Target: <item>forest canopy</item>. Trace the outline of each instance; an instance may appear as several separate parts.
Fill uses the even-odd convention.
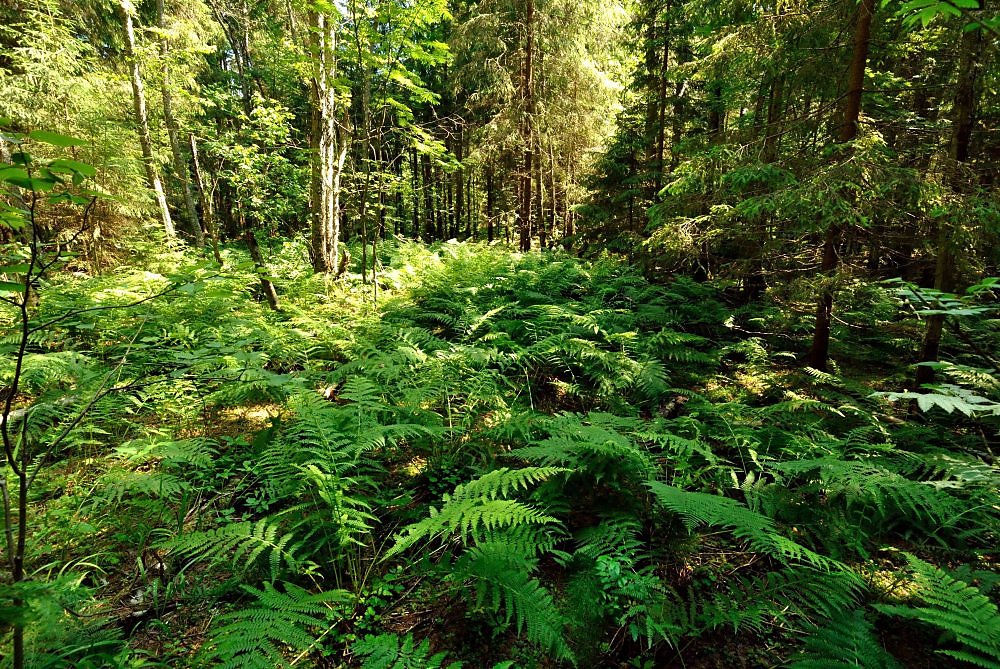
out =
[[[0,667],[358,667],[364,669],[591,667],[1000,668],[1000,66],[1000,7],[973,0],[0,0],[0,517]]]

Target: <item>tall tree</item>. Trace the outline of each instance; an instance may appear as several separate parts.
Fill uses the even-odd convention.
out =
[[[174,175],[180,187],[184,202],[187,224],[198,249],[204,246],[204,236],[197,212],[188,172],[187,162],[182,150],[179,138],[179,128],[173,109],[173,103],[168,32],[164,8],[164,0],[156,0],[157,24],[159,31],[161,70],[162,77],[161,86],[164,119],[170,144]]]
[[[331,272],[337,270],[340,254],[339,247],[341,231],[341,182],[349,145],[346,139],[346,129],[342,127],[340,116],[341,112],[337,97],[336,21],[337,9],[326,3],[320,3],[309,11],[313,64],[313,74],[311,82],[312,104],[311,146],[313,150],[311,188],[311,238],[314,272]]]
[[[842,143],[851,142],[857,135],[870,44],[872,20],[875,10],[875,0],[861,0],[857,10],[851,63],[844,109],[839,127],[837,139]],[[840,222],[831,222],[827,230],[823,243],[821,272],[827,277],[822,286],[816,310],[814,332],[809,357],[810,366],[825,372],[828,363],[834,289],[832,283],[832,277],[839,264],[838,248],[843,230]]]
[[[975,123],[978,99],[978,84],[982,68],[983,30],[978,28],[964,32],[961,41],[952,114],[952,126],[948,156],[947,185],[959,194],[968,188],[967,177],[962,168],[969,159],[971,139]],[[943,218],[938,222],[934,287],[937,291],[950,292],[955,289],[955,246],[951,222]],[[941,313],[928,316],[919,362],[930,363],[937,361],[945,318]],[[933,383],[935,376],[934,367],[929,364],[920,364],[917,368],[915,382],[918,388],[924,384]]]
[[[136,51],[136,43],[133,19],[134,7],[131,0],[120,0],[120,7],[125,35],[125,54],[130,70],[136,128],[138,133],[142,152],[142,158],[148,187],[153,190],[165,233],[170,240],[176,236],[175,228],[169,211],[165,193],[157,168],[152,149],[152,141],[149,126],[144,87]]]
[[[534,58],[535,0],[525,0],[524,19],[524,32],[519,94],[521,104],[520,131],[522,146],[522,159],[519,183],[519,203],[518,212],[519,246],[521,251],[531,250],[532,185],[534,150],[534,124],[535,110],[534,87]]]

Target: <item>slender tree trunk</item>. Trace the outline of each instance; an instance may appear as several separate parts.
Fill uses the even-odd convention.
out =
[[[218,230],[215,220],[213,198],[212,193],[207,190],[201,171],[195,134],[189,133],[189,142],[194,170],[195,182],[199,192],[202,210],[202,217],[210,237],[214,258],[221,266],[223,262],[220,252]]]
[[[144,88],[135,49],[135,34],[132,16],[134,9],[131,0],[120,0],[125,36],[125,55],[130,67],[134,111],[148,187],[154,191],[162,223],[168,239],[176,238],[176,234],[167,203],[165,192],[157,170],[152,150],[152,141],[149,128]]]
[[[856,137],[860,115],[865,71],[868,59],[872,19],[875,9],[875,0],[862,0],[859,6],[854,38],[854,45],[844,112],[838,135],[839,142],[849,142]],[[833,292],[833,276],[839,263],[837,250],[842,234],[841,223],[831,223],[827,229],[823,246],[821,271],[825,278],[816,309],[815,328],[809,358],[810,365],[816,369],[826,372],[829,356],[830,329],[832,318]]]
[[[312,202],[311,229],[314,272],[338,271],[345,264],[338,262],[340,256],[341,212],[340,199],[342,175],[349,144],[344,136],[348,128],[340,128],[338,103],[336,97],[336,43],[334,19],[323,12],[310,12],[312,45],[315,63],[312,84],[313,110],[311,143],[315,151],[312,167]]]
[[[981,28],[967,32],[962,36],[958,72],[958,79],[954,97],[952,130],[949,152],[952,188],[959,193],[968,186],[964,184],[961,167],[969,158],[972,132],[975,126],[978,99],[977,82],[982,69],[983,34]],[[934,288],[943,292],[952,292],[955,287],[955,251],[950,224],[942,219],[938,222],[937,239],[937,253]],[[937,362],[945,317],[941,315],[928,316],[920,357],[922,363]],[[933,367],[918,364],[915,381],[917,387],[934,382],[935,374]]]
[[[425,222],[425,241],[430,242],[434,241],[436,235],[434,201],[434,186],[432,178],[432,171],[429,157],[425,154],[422,158],[422,176],[425,214],[424,218]]]
[[[258,275],[263,295],[271,308],[276,311],[280,310],[280,304],[276,290],[268,275],[266,267],[253,228],[247,222],[241,207],[239,214],[240,223],[244,232],[244,239]]]
[[[491,162],[486,165],[485,183],[486,193],[486,211],[487,233],[487,240],[489,244],[494,241],[495,232],[494,227],[494,211],[495,195],[494,172],[493,164]]]
[[[542,157],[540,136],[536,133],[536,153],[534,181],[535,193],[534,199],[536,203],[535,210],[535,218],[540,249],[544,250],[547,246],[548,239],[545,224],[543,189],[542,180]]]
[[[671,156],[670,167],[673,171],[680,162],[679,146],[683,136],[683,121],[687,84],[680,80],[675,82],[672,100],[671,127],[671,140],[670,144]],[[680,42],[675,52],[675,56],[679,65],[687,61],[690,49],[689,45],[684,42]]]
[[[182,191],[189,230],[193,237],[196,246],[201,250],[204,246],[204,236],[197,212],[188,174],[188,170],[179,139],[179,131],[177,121],[173,113],[168,40],[166,36],[166,25],[164,9],[164,0],[156,0],[157,20],[160,31],[160,53],[162,64],[162,80],[161,85],[164,119],[167,130],[175,175]]]
[[[522,171],[520,177],[520,200],[518,212],[519,240],[519,247],[522,252],[531,251],[532,180],[534,151],[533,150],[535,105],[533,88],[534,84],[534,0],[525,0],[525,33],[521,75],[520,80],[520,95],[522,103],[520,131],[523,148]]]
[[[446,219],[448,231],[446,237],[458,239],[458,216],[457,209],[455,205],[455,174],[449,174],[444,177],[446,192]]]
[[[464,138],[463,127],[459,124],[456,151],[456,156],[460,166],[455,175],[455,194],[456,238],[459,236],[465,212],[465,199],[466,195],[465,188],[464,148]],[[469,237],[469,232],[468,225],[466,225],[465,237]]]
[[[549,164],[548,177],[549,181],[548,186],[550,205],[549,209],[548,226],[549,231],[550,247],[554,247],[555,243],[557,212],[557,204],[558,202],[556,184],[556,161],[553,146],[553,142],[550,136],[548,143],[548,152]]]
[[[779,74],[773,80],[770,87],[767,111],[767,122],[764,141],[762,158],[764,163],[773,163],[777,159],[779,143],[779,137],[781,130],[781,116],[784,104],[784,76]]]
[[[478,236],[478,220],[474,220],[473,214],[474,210],[475,197],[477,194],[474,190],[475,184],[473,170],[469,169],[467,172],[465,192],[466,218],[466,237],[471,237],[475,240]]]
[[[662,50],[659,73],[657,135],[654,186],[654,197],[658,200],[664,170],[666,123],[667,95],[669,59],[672,25],[672,2],[668,0],[665,10],[667,18],[667,23],[664,27]]]
[[[411,183],[412,193],[412,227],[413,225],[412,235],[414,239],[419,241],[421,237],[420,216],[420,202],[421,198],[420,173],[419,161],[416,148],[411,149],[411,167],[412,179]]]
[[[447,239],[448,229],[448,221],[446,205],[446,198],[445,185],[442,173],[442,168],[438,166],[434,168],[432,177],[435,185],[434,194],[434,208],[436,213],[437,235],[438,239],[443,241]]]
[[[653,165],[655,161],[658,113],[660,100],[656,94],[658,86],[657,72],[661,69],[659,59],[660,51],[657,44],[657,36],[658,3],[654,0],[647,0],[644,19],[646,23],[646,32],[644,42],[644,84],[646,99],[646,106],[644,122],[644,151],[642,171],[648,174],[653,171]],[[654,181],[645,181],[643,187],[647,192],[647,197],[651,200],[655,193],[651,192],[654,187]]]

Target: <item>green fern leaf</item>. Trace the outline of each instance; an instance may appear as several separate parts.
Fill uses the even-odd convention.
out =
[[[964,648],[958,649],[940,649],[940,653],[989,669],[1000,669],[1000,612],[995,604],[978,589],[953,577],[943,570],[908,553],[903,553],[912,572],[917,589],[914,596],[923,606],[912,606],[879,604],[874,607],[884,614],[915,620],[936,627],[952,636]]]
[[[220,616],[209,632],[209,639],[199,656],[203,663],[227,669],[270,669],[290,666],[286,659],[287,653],[304,654],[315,647],[319,638],[342,614],[342,608],[354,599],[347,591],[337,590],[313,594],[293,584],[285,583],[283,593],[268,583],[261,589],[243,585],[243,590],[256,599],[252,604]]]

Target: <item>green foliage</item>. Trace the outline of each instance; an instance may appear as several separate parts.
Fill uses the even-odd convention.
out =
[[[463,544],[476,544],[486,541],[498,531],[556,523],[557,519],[547,515],[530,504],[503,498],[507,495],[567,470],[553,467],[533,467],[514,470],[503,468],[492,471],[473,481],[457,486],[453,493],[445,495],[441,509],[431,507],[429,517],[408,527],[386,554],[387,559],[419,543],[437,539],[455,537]]]
[[[901,666],[883,649],[875,635],[875,631],[863,611],[846,609],[823,623],[812,628],[806,638],[804,652],[788,666],[797,669],[845,669],[849,667],[859,667],[873,669],[896,669]]]
[[[957,642],[959,648],[938,648],[938,653],[981,667],[992,669],[1000,666],[1000,614],[996,605],[977,588],[951,576],[948,572],[907,553],[903,553],[912,574],[914,590],[911,597],[921,606],[907,606],[895,604],[877,604],[876,609],[881,613],[919,622],[937,628],[950,640]]]
[[[54,574],[70,552],[137,565],[136,590],[154,617],[134,639],[167,634],[164,609],[212,620],[200,653],[176,646],[166,660],[226,666],[298,666],[322,655],[387,667],[448,667],[452,657],[487,667],[502,658],[586,666],[688,653],[722,632],[788,647],[799,629],[811,634],[796,661],[805,666],[891,666],[862,612],[875,601],[870,558],[888,542],[931,553],[931,544],[962,560],[990,547],[1000,526],[992,504],[1000,474],[976,453],[983,447],[943,412],[929,412],[926,423],[890,416],[893,407],[849,374],[789,371],[767,338],[732,342],[722,324],[729,315],[712,288],[684,281],[656,287],[608,259],[590,263],[563,256],[514,256],[490,247],[452,244],[438,250],[394,244],[377,313],[335,284],[328,289],[299,275],[302,246],[289,245],[275,265],[275,279],[288,293],[286,315],[270,314],[243,290],[257,278],[237,261],[231,273],[93,322],[82,313],[57,337],[39,340],[28,368],[32,391],[46,398],[31,420],[38,434],[65,409],[58,399],[103,376],[106,358],[128,352],[122,374],[151,381],[97,405],[57,457],[61,469],[40,479],[36,505],[49,527],[31,548]],[[39,318],[51,319],[59,309],[134,301],[206,270],[182,263],[168,274],[123,273],[120,278],[61,279],[59,295],[42,302]],[[917,633],[925,647],[985,657],[981,640]],[[962,387],[994,398],[991,374],[956,365]],[[936,625],[923,600],[902,612],[886,608],[887,624],[918,616]],[[95,610],[108,596],[101,590],[81,595],[80,609]],[[652,391],[639,381],[644,364],[660,385]],[[53,628],[71,632],[70,621],[59,612]],[[417,622],[411,633],[399,634],[398,620]],[[170,253],[159,262],[177,265],[184,255]]]
[[[261,589],[243,586],[244,590],[256,600],[252,603],[232,612],[221,615],[211,631],[210,639],[199,655],[200,661],[214,666],[235,669],[241,667],[265,668],[292,666],[284,659],[287,648],[303,657],[319,647],[320,639],[337,623],[345,604],[352,600],[347,592],[334,590],[314,594],[291,583],[284,583],[282,591],[268,583]]]
[[[842,566],[800,545],[779,533],[775,522],[770,518],[749,509],[738,501],[717,495],[686,491],[655,481],[650,481],[647,485],[661,506],[680,515],[690,530],[702,524],[727,528],[738,538],[746,540],[753,550],[771,554],[783,561],[800,561],[828,569],[842,569]]]
[[[257,560],[265,560],[271,581],[275,581],[287,570],[294,573],[300,566],[298,553],[302,548],[301,542],[297,542],[295,534],[291,532],[282,533],[278,525],[266,517],[254,522],[241,522],[233,523],[211,530],[189,532],[161,542],[161,546],[189,559],[207,562],[210,566],[225,565],[238,572],[244,572],[257,566]]]
[[[411,633],[402,638],[395,634],[383,634],[376,636],[368,636],[356,642],[351,650],[365,659],[361,669],[442,669],[460,669],[463,663],[455,661],[445,665],[447,652],[431,654],[430,642],[426,639],[417,643]]]

